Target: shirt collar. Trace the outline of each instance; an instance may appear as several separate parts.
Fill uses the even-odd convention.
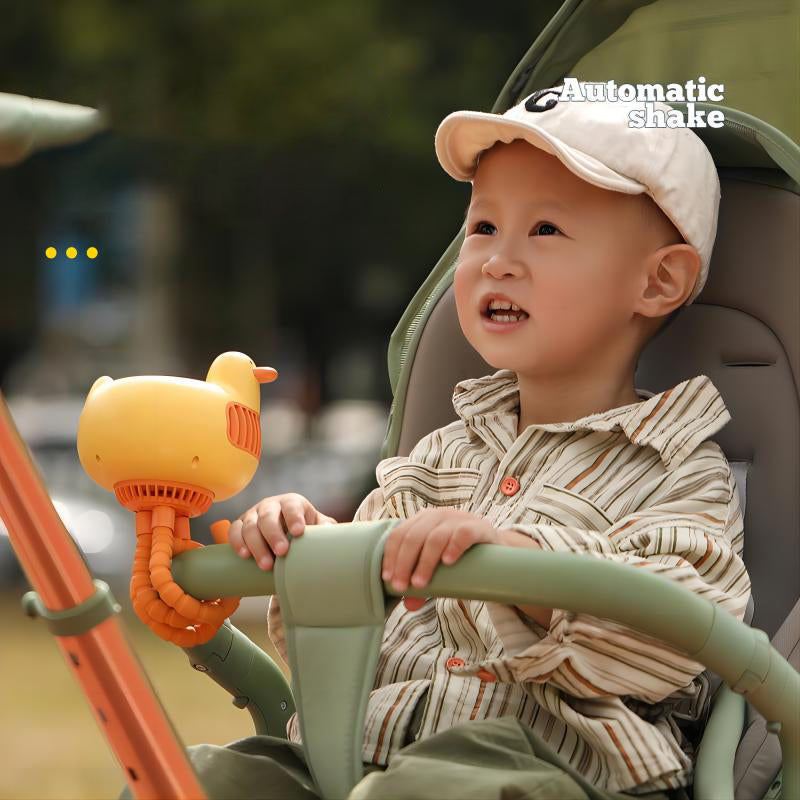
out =
[[[722,428],[732,418],[718,390],[706,375],[697,375],[657,394],[641,389],[635,389],[643,401],[586,416],[575,421],[535,424],[529,428],[558,432],[574,431],[582,429],[602,431],[621,430],[633,444],[654,447],[667,469],[676,469],[699,444]],[[502,456],[518,438],[516,433],[519,411],[519,387],[517,374],[511,369],[501,369],[491,375],[463,380],[456,384],[453,394],[453,405],[456,412],[466,425]]]

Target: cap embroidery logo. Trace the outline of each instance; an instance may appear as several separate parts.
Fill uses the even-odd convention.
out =
[[[557,104],[560,91],[552,88],[538,90],[529,96],[525,102],[525,110],[532,112],[540,112],[551,109]],[[549,99],[542,105],[538,104],[539,99],[548,94],[552,94],[556,96]]]

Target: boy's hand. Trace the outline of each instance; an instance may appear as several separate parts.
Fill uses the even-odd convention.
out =
[[[261,569],[268,570],[272,568],[275,557],[285,555],[289,548],[288,532],[297,537],[302,535],[306,524],[337,524],[336,520],[320,512],[304,497],[296,493],[286,493],[265,498],[246,511],[236,520],[232,522],[228,532],[228,541],[236,553],[243,558],[247,558],[252,554]]]
[[[399,523],[392,529],[387,539],[383,557],[382,580],[390,580],[394,588],[401,591],[408,587],[409,580],[414,587],[421,588],[427,584],[440,560],[448,565],[456,562],[467,549],[477,543],[503,544],[499,531],[484,519],[471,513],[447,508],[428,508]],[[403,597],[403,602],[409,610],[417,610],[427,601],[423,598]]]

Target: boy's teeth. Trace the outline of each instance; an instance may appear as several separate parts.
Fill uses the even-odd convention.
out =
[[[489,317],[494,321],[507,322],[515,322],[527,317],[528,315],[524,312],[513,314],[500,314],[490,309]]]
[[[493,300],[489,302],[489,310],[501,309],[506,310],[510,309],[515,312],[520,312],[521,308],[517,305],[509,301]]]

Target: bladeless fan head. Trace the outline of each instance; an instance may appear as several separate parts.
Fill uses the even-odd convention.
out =
[[[77,445],[80,462],[90,477],[107,490],[114,492],[119,503],[136,514],[137,544],[130,587],[131,602],[137,614],[157,635],[184,648],[207,642],[239,604],[239,596],[203,602],[186,594],[171,577],[172,556],[203,545],[190,539],[189,519],[206,512],[212,503],[226,500],[246,487],[258,467],[261,449],[260,384],[276,380],[277,372],[269,367],[259,367],[245,354],[233,351],[220,354],[212,363],[205,381],[167,376],[138,376],[114,380],[106,376],[97,379],[90,389],[78,423]],[[219,521],[210,527],[216,542],[227,542],[228,521]]]

